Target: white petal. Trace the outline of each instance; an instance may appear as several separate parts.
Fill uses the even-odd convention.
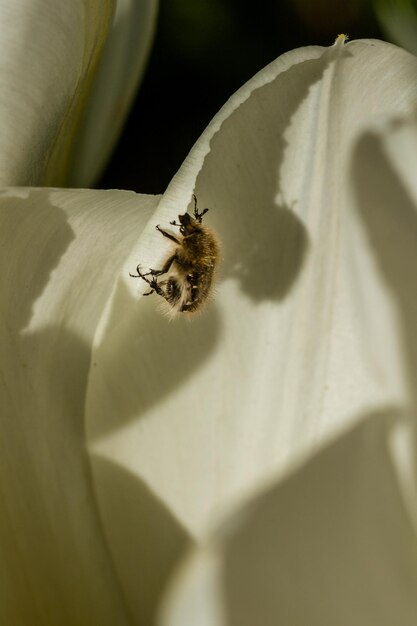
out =
[[[81,187],[91,186],[97,178],[103,168],[116,141],[129,109],[140,79],[143,74],[153,36],[157,9],[157,0],[118,0],[114,19],[94,81],[80,131],[69,177],[69,185]],[[138,151],[142,148],[138,144]]]
[[[119,191],[99,192],[38,189],[9,189],[0,195],[1,306],[0,339],[0,369],[1,373],[0,402],[1,436],[0,441],[0,576],[1,582],[0,623],[10,625],[48,624],[64,626],[121,625],[131,623],[107,550],[95,504],[85,446],[84,423],[84,402],[91,355],[91,342],[100,313],[112,290],[126,251],[141,231],[157,199]]]
[[[83,0],[1,0],[0,7],[1,40],[0,47],[0,87],[2,95],[0,103],[0,132],[2,140],[2,148],[0,156],[0,185],[24,185],[50,183],[59,184],[63,179],[69,166],[70,151],[80,115],[80,107],[84,105],[92,75],[112,17],[113,0],[94,0],[87,2]]]
[[[302,626],[321,626],[325,624],[405,626],[417,623],[417,606],[415,599],[417,580],[416,539],[417,517],[408,517],[398,486],[396,439],[405,435],[410,441],[413,436],[410,424],[379,414],[369,417],[306,464],[261,495],[223,524],[218,532],[184,564],[170,591],[162,613],[161,626],[241,626],[287,624]],[[417,500],[414,490],[414,505]]]
[[[331,49],[309,48],[289,53],[266,68],[234,95],[211,123],[172,182],[125,267],[124,276],[138,264],[156,269],[167,252],[167,243],[154,228],[157,223],[164,225],[186,209],[194,189],[201,207],[211,207],[205,221],[216,228],[223,241],[223,276],[213,304],[197,319],[169,321],[156,313],[156,295],[132,303],[138,280],[120,282],[100,327],[88,393],[87,416],[97,493],[116,566],[132,606],[144,606],[145,616],[153,614],[159,591],[186,539],[200,539],[220,509],[242,499],[299,456],[311,453],[316,444],[369,411],[410,403],[406,377],[407,365],[396,306],[370,247],[357,186],[364,179],[355,172],[356,143],[361,133],[409,110],[417,98],[417,59],[394,46],[375,41],[357,41],[343,47],[341,40]],[[133,545],[127,527],[137,528]]]

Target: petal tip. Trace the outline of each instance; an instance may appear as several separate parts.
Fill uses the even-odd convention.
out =
[[[347,43],[349,39],[349,36],[345,33],[340,33],[342,34],[338,34],[334,42],[335,47],[336,46],[340,46],[341,47]]]

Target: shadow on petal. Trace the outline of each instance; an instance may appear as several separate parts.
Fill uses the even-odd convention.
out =
[[[0,262],[2,269],[2,311],[5,317],[12,326],[13,332],[23,329],[29,322],[34,302],[40,296],[48,281],[52,271],[74,238],[74,233],[69,225],[64,211],[52,203],[47,189],[23,190],[21,198],[17,189],[15,197],[0,195],[1,232],[0,237]]]
[[[417,577],[414,529],[407,516],[390,454],[388,433],[394,422],[395,412],[370,415],[311,459],[288,477],[248,505],[242,513],[221,532],[224,549],[223,594],[228,626],[242,626],[288,624],[300,626],[322,626],[326,624],[345,624],[390,626],[394,624],[410,625],[417,623],[417,606],[415,600]]]
[[[119,282],[117,295],[113,300],[114,306],[111,312],[105,335],[94,353],[93,371],[91,377],[91,394],[93,406],[99,398],[113,398],[119,409],[114,411],[100,410],[95,406],[89,414],[89,438],[94,439],[120,428],[132,420],[140,420],[155,404],[160,403],[188,380],[204,361],[210,357],[218,342],[221,328],[220,319],[216,308],[212,303],[206,311],[190,320],[181,318],[171,321],[157,310],[158,297],[154,295],[134,301],[124,284]],[[136,325],[138,330],[132,341],[132,329]],[[123,399],[117,403],[117,398]]]
[[[261,199],[256,206],[260,213],[268,215],[267,222],[262,227],[255,221],[250,227],[253,236],[247,243],[247,248],[244,257],[233,266],[227,275],[238,280],[244,293],[256,301],[271,299],[282,300],[291,290],[296,281],[305,260],[309,245],[307,230],[297,215],[289,208],[283,205],[278,206],[272,202],[267,207],[263,207]]]
[[[318,58],[298,63],[280,74],[269,83],[253,90],[249,97],[223,122],[220,129],[211,140],[210,149],[196,183],[196,196],[213,209],[210,219],[223,240],[224,263],[222,273],[224,278],[232,277],[237,279],[243,292],[257,302],[264,300],[282,300],[291,290],[301,272],[309,246],[309,237],[305,226],[296,212],[297,198],[282,199],[280,184],[281,169],[287,145],[285,133],[294,115],[308,96],[310,88],[320,81],[331,60],[326,54]],[[276,102],[281,99],[282,107]],[[294,175],[303,175],[301,171]]]
[[[353,176],[359,213],[378,266],[389,290],[395,299],[401,326],[402,338],[402,351],[405,359],[410,390],[417,408],[417,336],[416,331],[417,309],[417,291],[416,286],[417,264],[417,209],[415,199],[411,197],[404,185],[388,160],[380,140],[377,135],[370,133],[362,137],[356,149],[353,160]]]
[[[148,626],[154,623],[156,608],[163,589],[179,557],[190,542],[190,537],[185,529],[144,482],[117,464],[93,454],[91,458],[97,495],[103,517],[106,521],[106,533],[115,568],[122,585],[127,602],[137,626]]]
[[[1,316],[0,321],[0,408],[1,433],[0,444],[0,529],[2,597],[0,622],[10,624],[58,623],[67,626],[94,624],[127,624],[127,617],[102,534],[91,485],[91,473],[84,447],[84,399],[90,359],[90,348],[85,340],[61,323],[55,309],[48,310],[48,302],[38,313],[36,328],[31,328],[32,316],[40,298],[50,282],[51,275],[75,236],[62,209],[52,203],[47,190],[8,190],[9,197],[0,197],[1,237],[0,251],[2,270],[0,285]]]

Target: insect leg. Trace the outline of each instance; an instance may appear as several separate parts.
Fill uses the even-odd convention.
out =
[[[145,296],[151,295],[154,291],[160,295],[163,295],[163,291],[157,282],[156,278],[148,279],[147,276],[152,272],[144,273],[142,272],[139,264],[136,269],[137,273],[136,275],[129,273],[130,276],[136,278],[141,278],[151,287],[151,291],[143,294]]]
[[[152,289],[152,291],[147,294],[143,294],[145,295],[149,295],[154,291],[159,295],[165,297],[165,293],[158,283],[157,284],[157,280],[154,278],[149,281],[147,280]]]
[[[144,278],[145,274],[142,273],[140,269],[140,265],[138,265],[136,269],[137,273],[136,275],[133,274],[129,272],[129,274],[131,277],[138,278]]]
[[[158,224],[156,227],[156,229],[165,237],[166,237],[177,244],[178,245],[182,244],[181,243],[175,236],[168,232],[163,230]]]
[[[155,291],[158,295],[162,297],[171,305],[173,304],[173,296],[172,292],[168,293],[167,288],[168,283],[169,285],[170,280],[165,280],[158,284],[157,279],[154,278],[150,279],[145,279],[152,288],[152,291],[142,295],[149,295]]]
[[[142,275],[145,276],[149,276],[147,275],[158,276],[167,273],[171,266],[173,262],[177,260],[177,256],[178,255],[174,254],[170,257],[169,257],[160,270],[151,269],[146,273]]]
[[[148,283],[151,288],[152,289],[148,292],[147,292],[142,295],[146,296],[150,295],[155,292],[159,295],[165,297],[165,294],[163,290],[158,283],[156,279],[156,278],[149,279],[144,275],[143,274],[142,278],[144,281]]]

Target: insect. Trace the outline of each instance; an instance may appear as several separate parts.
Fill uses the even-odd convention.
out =
[[[178,216],[179,224],[174,220],[169,223],[179,228],[179,235],[164,230],[157,224],[156,229],[173,244],[172,249],[161,269],[149,269],[147,273],[143,273],[139,264],[136,269],[137,274],[129,274],[134,278],[142,278],[152,289],[143,295],[149,296],[154,292],[163,298],[169,305],[169,314],[174,317],[177,313],[193,313],[202,309],[206,303],[211,292],[213,280],[219,257],[220,248],[218,239],[214,231],[202,224],[203,217],[208,211],[207,207],[200,213],[197,207],[197,198],[193,194],[194,204],[194,210],[192,216],[188,213]]]

